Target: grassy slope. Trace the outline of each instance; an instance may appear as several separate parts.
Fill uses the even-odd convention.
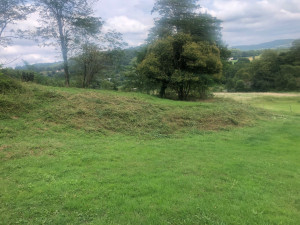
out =
[[[63,126],[67,129],[81,129],[86,131],[107,134],[118,133],[128,135],[135,135],[152,137],[167,136],[193,131],[214,130],[224,129],[236,126],[247,124],[257,117],[256,113],[263,115],[263,111],[258,111],[248,105],[244,105],[227,99],[223,99],[213,100],[209,102],[181,102],[161,99],[137,93],[121,93],[106,91],[97,91],[77,89],[69,89],[45,87],[31,84],[26,86],[22,92],[18,93],[12,93],[1,96],[0,105],[0,117],[7,119],[19,118],[31,123],[41,124],[50,128],[57,126]]]
[[[300,111],[287,112],[279,111],[274,114],[265,114],[263,120],[251,127],[238,127],[260,118],[252,114],[262,112],[249,106],[220,99],[213,102],[180,102],[164,100],[138,94],[89,91],[74,89],[61,89],[28,85],[26,93],[1,95],[0,152],[0,224],[183,224],[299,224],[300,199],[299,134]],[[272,108],[279,103],[274,99]],[[293,98],[297,105],[299,98]],[[253,102],[260,101],[255,98]]]

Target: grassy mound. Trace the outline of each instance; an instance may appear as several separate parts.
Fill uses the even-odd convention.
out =
[[[4,75],[0,73],[0,94],[10,93],[13,92],[17,92],[19,93],[23,91],[22,85],[16,80],[15,80]]]
[[[76,89],[70,89],[47,87],[31,84],[24,84],[23,93],[7,93],[2,95],[0,114],[2,118],[7,118],[24,117],[28,122],[40,121],[44,124],[52,125],[60,125],[77,129],[81,129],[88,132],[115,133],[120,133],[128,135],[146,135],[154,138],[189,132],[195,133],[210,130],[218,130],[238,126],[242,126],[251,123],[257,116],[258,111],[248,105],[238,103],[229,99],[215,99],[204,102],[184,102],[160,99],[146,95],[135,93],[124,93]]]
[[[23,112],[27,108],[25,102],[19,101],[21,96],[25,91],[24,87],[18,81],[1,74],[0,75],[0,119],[10,118],[11,114],[18,112]]]

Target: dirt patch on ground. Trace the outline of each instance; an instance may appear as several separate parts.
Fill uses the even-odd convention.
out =
[[[10,147],[11,146],[4,145],[2,146],[0,146],[0,151],[4,150]]]

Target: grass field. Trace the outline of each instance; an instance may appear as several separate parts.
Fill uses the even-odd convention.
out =
[[[257,107],[273,111],[280,112],[295,114],[300,114],[300,94],[298,93],[216,93],[215,96],[217,97],[221,97],[230,98],[242,103],[250,104],[256,107]]]
[[[300,224],[300,119],[299,96],[259,96],[252,94],[244,94],[237,98],[228,94],[207,102],[181,102],[161,99],[136,93],[122,93],[45,87],[29,84],[20,92],[0,94],[0,224],[238,224],[291,224],[295,225]]]

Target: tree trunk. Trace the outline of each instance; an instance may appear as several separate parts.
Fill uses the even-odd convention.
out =
[[[178,90],[178,99],[181,100],[186,100],[187,98],[187,93],[186,93],[183,85],[180,85],[179,89]]]
[[[178,93],[178,99],[180,100],[184,100],[184,97],[182,85],[180,88],[179,86]]]
[[[65,86],[68,87],[69,87],[69,75],[68,58],[67,54],[68,52],[68,48],[67,41],[66,37],[63,32],[63,26],[62,19],[61,17],[57,17],[57,21],[59,30],[60,40],[61,50],[63,58],[64,63],[65,81]]]
[[[64,67],[65,77],[65,86],[68,87],[69,87],[69,72],[68,63],[67,54],[63,52]]]
[[[82,87],[85,88],[86,86],[86,84],[87,80],[86,82],[87,78],[87,70],[86,66],[87,68],[85,61],[84,63],[84,67],[83,78]]]
[[[167,82],[163,82],[160,90],[159,96],[162,98],[166,97],[165,96],[165,91],[167,87]]]
[[[202,86],[201,88],[200,86],[200,97],[201,99],[205,99],[207,96],[206,90],[208,90],[204,87],[206,86]]]

